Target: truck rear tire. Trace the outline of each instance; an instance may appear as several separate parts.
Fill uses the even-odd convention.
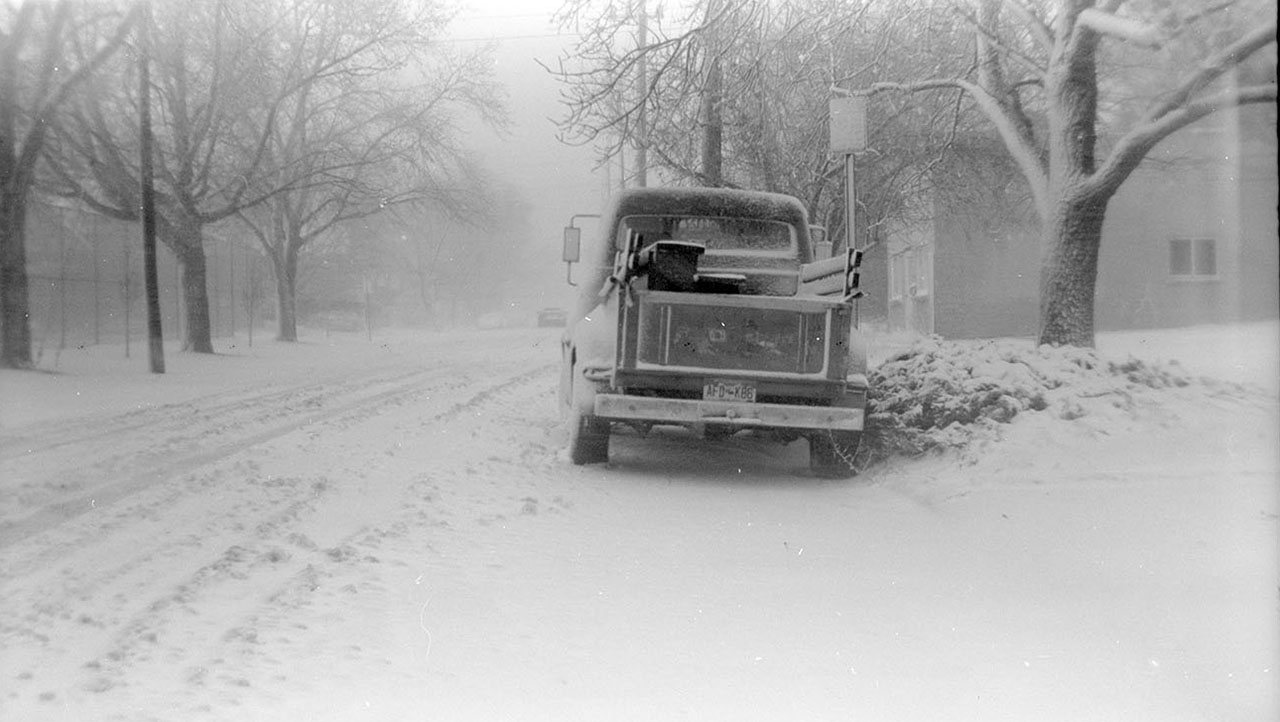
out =
[[[569,441],[570,457],[573,464],[578,465],[607,462],[610,433],[610,423],[592,415],[583,414],[574,410],[569,423]]]
[[[812,433],[809,438],[811,471],[816,475],[825,478],[849,478],[856,475],[855,457],[860,441],[860,431],[842,431],[820,430]]]

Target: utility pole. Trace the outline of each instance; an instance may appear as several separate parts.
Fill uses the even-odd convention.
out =
[[[371,295],[370,289],[371,283],[367,271],[362,271],[362,281],[364,301],[364,318],[367,336],[367,340],[372,341],[372,330]]]
[[[707,36],[711,57],[701,101],[700,118],[702,125],[701,159],[702,185],[712,187],[720,187],[723,183],[722,147],[723,143],[723,121],[721,111],[723,88],[723,74],[719,57],[720,49],[714,19],[719,16],[719,2],[711,0],[707,10]],[[767,186],[772,181],[766,172],[766,190],[771,189]]]
[[[132,298],[131,275],[130,243],[127,237],[122,245],[123,251],[123,264],[122,268],[123,280],[123,286],[122,290],[123,296],[125,335],[125,357],[129,359],[131,352],[131,302]]]
[[[647,56],[648,34],[647,0],[638,0],[638,49],[640,55],[637,67],[639,78],[640,102],[638,115],[636,153],[636,185],[642,188],[647,186],[647,155],[648,125],[646,108],[648,92]]]
[[[621,145],[618,155],[619,161],[619,188],[624,189],[628,187],[626,161],[626,149],[624,140]]]
[[[144,264],[147,307],[150,369],[152,373],[163,374],[165,369],[156,252],[156,225],[150,101],[150,80],[149,63],[150,41],[149,37],[151,16],[149,0],[142,0],[144,9],[141,25],[141,44],[139,82],[141,137],[141,157],[140,164],[143,229]]]

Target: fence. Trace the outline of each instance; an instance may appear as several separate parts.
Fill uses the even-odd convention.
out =
[[[72,211],[44,208],[34,214],[28,227],[28,273],[30,292],[33,353],[100,344],[121,344],[127,356],[139,342],[145,345],[147,324],[140,227]],[[207,283],[212,334],[217,339],[247,332],[251,344],[256,330],[275,313],[272,305],[265,302],[272,277],[266,260],[245,246],[218,240],[206,243]],[[166,340],[181,340],[186,330],[179,267],[172,253],[160,245],[157,258],[163,334]]]

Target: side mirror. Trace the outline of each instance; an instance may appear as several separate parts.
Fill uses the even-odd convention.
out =
[[[579,261],[581,251],[580,247],[581,229],[572,226],[564,228],[563,235],[562,260],[567,264],[566,271],[566,282],[571,286],[576,285],[571,278],[571,264]]]
[[[574,227],[565,227],[563,235],[563,243],[562,260],[567,263],[571,263],[578,262],[580,258],[580,243],[581,229]]]

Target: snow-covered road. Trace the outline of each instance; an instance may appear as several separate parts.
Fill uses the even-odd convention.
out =
[[[295,346],[261,345],[213,358],[173,355],[166,377],[150,377],[88,350],[62,359],[62,374],[0,375],[0,720],[382,720],[1271,719],[1277,708],[1276,401],[1269,391],[1166,390],[1134,412],[1095,415],[1072,423],[1046,418],[1019,419],[1002,439],[966,455],[895,462],[846,483],[809,477],[803,443],[782,447],[745,436],[705,443],[682,432],[618,435],[608,467],[574,467],[566,461],[554,403],[558,332],[528,329],[460,334],[333,339]]]

